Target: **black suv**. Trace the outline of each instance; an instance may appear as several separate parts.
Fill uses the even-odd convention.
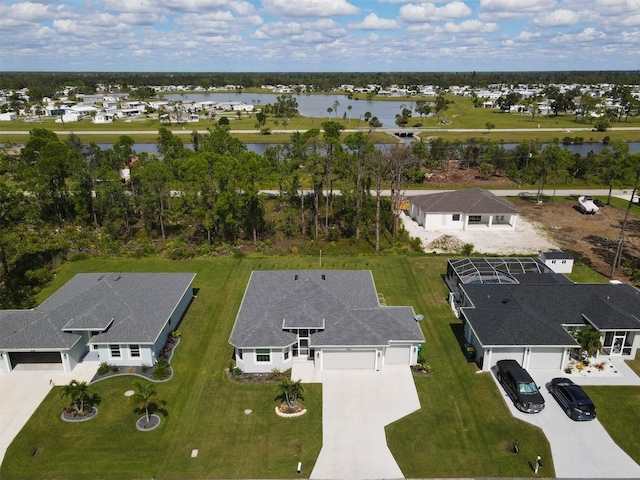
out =
[[[548,391],[553,395],[569,417],[574,420],[579,421],[584,421],[593,420],[596,416],[596,407],[588,396],[581,387],[573,383],[570,379],[564,378],[554,378],[547,386]]]
[[[539,388],[525,369],[515,360],[501,360],[496,363],[497,369],[497,378],[503,386],[505,390],[514,402],[516,408],[526,413],[537,413],[543,410],[545,406],[545,401],[543,397],[539,392]]]

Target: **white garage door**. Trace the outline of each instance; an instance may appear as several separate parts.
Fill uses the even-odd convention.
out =
[[[513,359],[522,365],[524,356],[524,347],[512,347],[508,348],[493,348],[491,356],[491,363],[490,367],[493,367],[499,360],[508,359]],[[485,361],[488,359],[484,359]]]
[[[410,361],[411,350],[411,346],[406,345],[398,346],[390,346],[385,349],[384,364],[386,365],[395,364],[399,364],[408,365]]]
[[[532,348],[529,363],[529,369],[561,369],[562,367],[563,349],[556,347],[540,347],[538,348]]]
[[[375,369],[375,356],[376,354],[374,350],[359,350],[351,349],[349,350],[341,350],[323,351],[322,366],[323,369]]]

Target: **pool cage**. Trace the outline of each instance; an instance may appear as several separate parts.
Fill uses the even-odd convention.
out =
[[[452,259],[448,260],[446,280],[452,294],[452,301],[457,302],[461,301],[458,285],[479,284],[519,284],[516,275],[548,273],[552,271],[538,260],[531,257],[486,257],[484,258],[474,258]]]

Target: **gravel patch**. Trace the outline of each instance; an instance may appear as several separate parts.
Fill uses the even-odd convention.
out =
[[[488,229],[483,231],[453,230],[443,230],[427,231],[403,212],[400,217],[406,230],[412,238],[420,238],[425,252],[456,254],[461,252],[450,249],[451,246],[469,243],[474,244],[474,254],[523,255],[536,255],[540,252],[561,248],[552,241],[541,225],[527,220],[519,216],[516,225],[516,231],[492,230]],[[448,242],[449,249],[445,249],[446,245],[438,244],[441,242],[432,243],[444,236],[451,237]],[[460,243],[456,242],[456,238]]]

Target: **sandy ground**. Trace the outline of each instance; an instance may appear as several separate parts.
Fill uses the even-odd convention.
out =
[[[470,243],[474,245],[474,254],[529,255],[536,255],[540,252],[561,248],[552,241],[539,224],[525,219],[520,215],[517,221],[516,231],[492,231],[488,229],[484,231],[468,231],[456,230],[426,231],[403,212],[400,217],[411,238],[420,238],[426,252],[447,253],[459,253],[459,249],[432,248],[431,243],[444,235],[455,237],[463,244]]]

